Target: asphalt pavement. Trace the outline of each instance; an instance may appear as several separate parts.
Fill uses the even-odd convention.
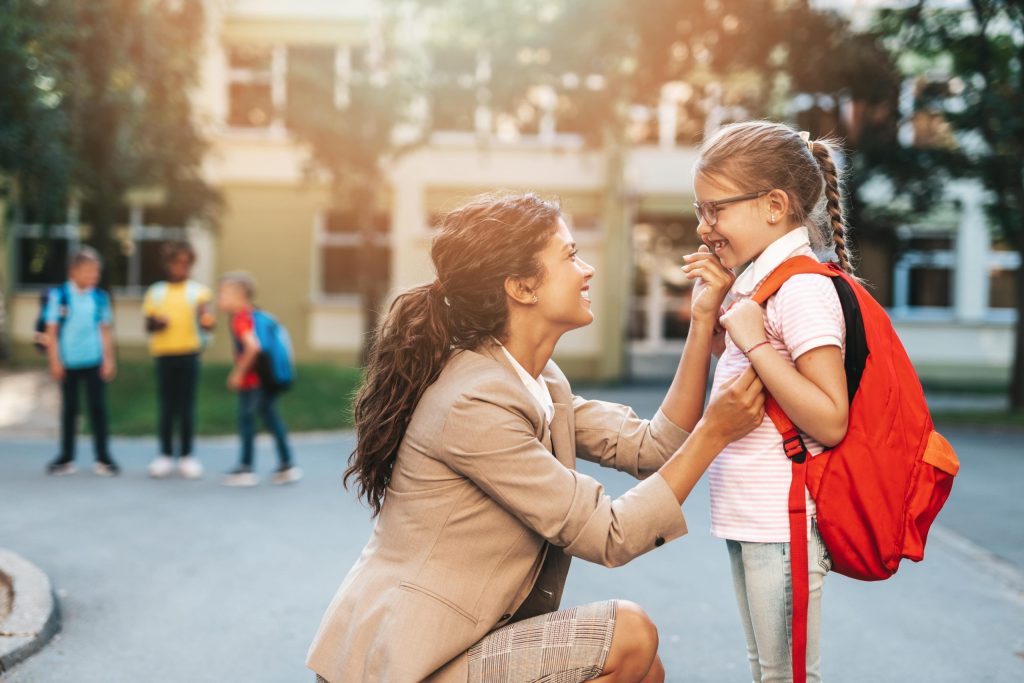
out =
[[[88,471],[89,443],[81,441],[77,476],[46,478],[42,468],[54,452],[54,442],[37,438],[0,438],[0,545],[19,552],[47,572],[59,593],[64,629],[49,646],[2,678],[5,683],[311,682],[302,661],[324,608],[365,542],[372,524],[365,508],[341,488],[340,475],[353,442],[351,433],[296,436],[295,451],[307,477],[292,487],[271,487],[266,478],[275,461],[269,441],[260,441],[258,464],[265,478],[255,489],[228,489],[217,484],[215,474],[232,466],[237,446],[231,438],[202,439],[198,452],[210,472],[203,481],[149,480],[144,471],[156,445],[150,439],[115,439],[113,452],[125,469],[118,479],[98,478]],[[921,564],[906,564],[892,580],[868,584],[833,575],[826,580],[823,611],[823,670],[827,681],[1006,682],[1024,679],[1024,433],[946,429],[964,465]],[[646,608],[658,626],[669,681],[749,682],[724,543],[709,536],[707,489],[702,483],[684,507],[691,533],[619,569],[607,569],[575,560],[562,605],[616,597],[634,600]],[[657,405],[656,390],[635,388],[591,392],[594,396],[633,403],[648,416]],[[627,476],[582,463],[580,469],[602,480],[614,496],[631,485]]]

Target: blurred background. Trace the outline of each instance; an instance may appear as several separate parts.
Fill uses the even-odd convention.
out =
[[[1018,313],[1022,304],[1021,251],[1024,247],[1022,14],[1016,3],[877,0],[523,0],[513,3],[496,0],[95,0],[17,0],[5,3],[0,31],[0,163],[3,306],[0,349],[7,360],[33,361],[29,345],[41,288],[63,280],[69,251],[82,242],[98,246],[108,261],[103,282],[115,294],[117,341],[123,360],[143,355],[142,291],[161,277],[160,244],[185,236],[199,249],[196,279],[211,284],[224,271],[246,268],[257,278],[259,304],[279,315],[292,332],[299,362],[356,368],[378,311],[395,291],[433,278],[428,251],[435,217],[476,193],[503,187],[560,197],[583,253],[599,271],[593,289],[597,324],[568,336],[558,348],[559,363],[577,381],[663,380],[671,375],[687,333],[689,285],[678,270],[681,255],[696,248],[691,169],[700,140],[726,122],[765,117],[845,140],[846,199],[860,273],[889,310],[926,386],[999,395],[998,409],[1024,407]],[[228,358],[227,334],[220,334],[208,361]]]
[[[303,657],[324,608],[369,535],[373,520],[339,479],[354,440],[348,412],[370,330],[395,292],[434,279],[428,251],[438,217],[474,194],[503,188],[559,197],[584,258],[598,269],[591,291],[597,322],[564,337],[555,357],[582,395],[627,403],[647,418],[655,412],[687,339],[690,287],[679,271],[682,256],[697,248],[691,171],[701,141],[724,123],[764,117],[842,140],[847,212],[860,274],[889,313],[923,381],[933,413],[964,465],[929,540],[928,559],[875,586],[830,576],[822,656],[830,681],[1024,681],[1024,339],[1019,330],[1024,291],[1024,9],[1018,1],[978,0],[0,0],[0,543],[37,563],[52,581],[62,631],[44,650],[5,675],[8,647],[25,633],[8,622],[20,599],[9,553],[0,547],[0,675],[13,683],[137,681],[309,681]],[[151,480],[145,466],[156,453],[156,387],[140,303],[146,287],[163,278],[162,245],[182,238],[198,251],[193,278],[210,286],[226,271],[248,270],[257,281],[256,303],[282,320],[294,339],[298,378],[280,404],[306,478],[296,486],[225,490],[214,480],[237,456],[235,396],[225,388],[232,352],[227,320],[221,316],[200,377],[197,456],[210,468],[205,481]],[[616,597],[639,601],[658,624],[669,681],[740,681],[748,677],[723,545],[708,536],[707,487],[701,483],[685,506],[691,535],[616,571],[574,562],[564,605]],[[65,279],[70,254],[83,243],[98,248],[106,263],[102,284],[113,296],[119,372],[108,389],[114,455],[124,468],[120,477],[45,477],[44,465],[56,449],[61,393],[31,344],[42,292]],[[580,464],[618,496],[631,484],[625,477]],[[257,470],[272,466],[263,441]],[[78,462],[88,464],[88,444],[81,438]]]

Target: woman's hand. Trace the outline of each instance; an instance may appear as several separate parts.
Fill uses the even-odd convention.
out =
[[[764,327],[764,312],[760,305],[749,299],[744,299],[734,304],[721,318],[721,324],[726,330],[736,346],[744,353],[767,339]]]
[[[713,397],[703,417],[681,447],[658,471],[668,484],[680,504],[686,500],[696,483],[713,460],[728,444],[744,436],[761,424],[764,416],[764,401],[763,386],[752,368],[748,368],[744,373],[722,385]]]
[[[687,264],[682,268],[688,279],[695,279],[691,303],[691,315],[695,321],[717,324],[723,302],[735,279],[734,274],[723,266],[717,256],[712,253],[706,245],[702,245],[696,253],[683,256]]]
[[[765,397],[762,384],[751,366],[737,377],[723,384],[712,397],[702,420],[708,430],[719,437],[723,446],[745,436],[762,423],[764,415]]]

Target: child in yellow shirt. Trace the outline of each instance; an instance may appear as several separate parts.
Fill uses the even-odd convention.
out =
[[[174,470],[173,430],[176,421],[180,430],[180,456],[177,467],[182,476],[189,479],[202,478],[203,470],[201,463],[192,455],[199,362],[207,333],[213,329],[215,318],[210,309],[213,294],[209,288],[189,279],[196,256],[193,247],[186,241],[168,243],[164,251],[164,264],[168,280],[155,283],[147,290],[143,304],[150,351],[155,360],[158,396],[160,455],[149,464],[149,475],[155,478],[168,477]]]

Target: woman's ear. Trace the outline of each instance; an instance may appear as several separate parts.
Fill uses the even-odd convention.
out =
[[[507,295],[516,302],[523,305],[530,305],[537,303],[537,299],[534,288],[531,282],[521,278],[508,277],[505,281],[504,286]]]
[[[778,189],[772,189],[765,197],[766,201],[765,206],[768,213],[768,222],[772,224],[778,223],[782,219],[790,215],[790,199],[787,193]]]

